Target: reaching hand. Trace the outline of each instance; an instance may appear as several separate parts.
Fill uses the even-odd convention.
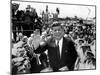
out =
[[[39,46],[40,40],[40,36],[39,35],[35,35],[33,39],[32,45],[33,45],[36,50]]]
[[[65,66],[61,68],[60,67],[59,71],[68,71],[68,67],[66,66]]]
[[[53,72],[52,68],[48,67],[44,69],[39,72]]]

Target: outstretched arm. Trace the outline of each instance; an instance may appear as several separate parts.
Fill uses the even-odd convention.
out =
[[[47,45],[43,46],[45,45],[39,45],[39,47],[35,50],[33,51],[36,53],[41,53],[45,51],[46,51],[46,50],[48,46]]]

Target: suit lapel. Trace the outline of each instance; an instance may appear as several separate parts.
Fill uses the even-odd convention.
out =
[[[65,38],[63,37],[62,49],[61,58],[62,59],[63,59],[63,55],[64,57],[66,50],[67,52],[68,46],[67,48],[68,45],[66,44],[68,44]]]

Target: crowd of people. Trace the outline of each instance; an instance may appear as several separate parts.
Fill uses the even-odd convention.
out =
[[[95,24],[90,23],[92,24],[87,24],[81,23],[83,24],[77,23],[68,27],[66,32],[68,36],[69,35],[75,43],[75,45],[77,52],[79,56],[79,58],[78,58],[76,63],[77,63],[75,67],[75,69],[80,69],[78,70],[85,69],[91,69],[95,68],[96,64],[96,56],[95,58],[96,54],[96,32],[95,27],[96,29]]]
[[[33,8],[29,5],[28,4],[25,10],[20,10],[18,9],[20,5],[15,3],[13,3],[12,6],[12,27],[11,27],[13,31],[14,39],[16,42],[16,36],[19,35],[15,33],[19,32],[17,33],[21,32],[25,35],[27,35],[29,37],[32,32],[36,29],[40,29],[41,31],[42,25],[41,17],[39,17],[35,8]]]
[[[21,10],[22,11],[17,10],[17,12],[16,16],[14,10],[12,16],[13,20],[12,21],[12,56],[11,62],[12,68],[12,74],[25,73],[32,73],[47,72],[49,72],[45,70],[49,70],[50,73],[53,70],[48,67],[52,66],[50,65],[50,61],[48,56],[48,52],[46,51],[42,53],[38,54],[35,53],[35,50],[38,49],[39,45],[44,43],[44,41],[46,41],[50,39],[53,34],[52,28],[50,26],[53,26],[51,25],[49,26],[45,28],[45,25],[42,24],[42,22],[41,18],[39,18],[37,13],[36,13],[35,9],[30,13],[29,14],[29,9],[26,9],[26,12]],[[74,69],[72,70],[80,70],[91,69],[95,69],[96,67],[96,27],[95,23],[88,23],[88,21],[87,19],[85,24],[84,21],[85,20],[79,20],[74,22],[71,20],[67,21],[66,19],[65,22],[65,23],[60,22],[60,25],[64,27],[64,29],[65,35],[63,35],[74,42],[74,45],[78,56],[74,64]],[[59,21],[55,22],[57,23],[59,23]],[[53,22],[54,25],[56,23],[54,22]],[[17,28],[19,29],[16,29]]]

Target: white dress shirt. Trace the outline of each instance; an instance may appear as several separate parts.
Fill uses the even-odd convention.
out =
[[[59,48],[60,56],[61,58],[62,48],[63,43],[63,39],[62,37],[59,41]],[[56,46],[58,42],[58,41],[57,39],[56,42]]]

